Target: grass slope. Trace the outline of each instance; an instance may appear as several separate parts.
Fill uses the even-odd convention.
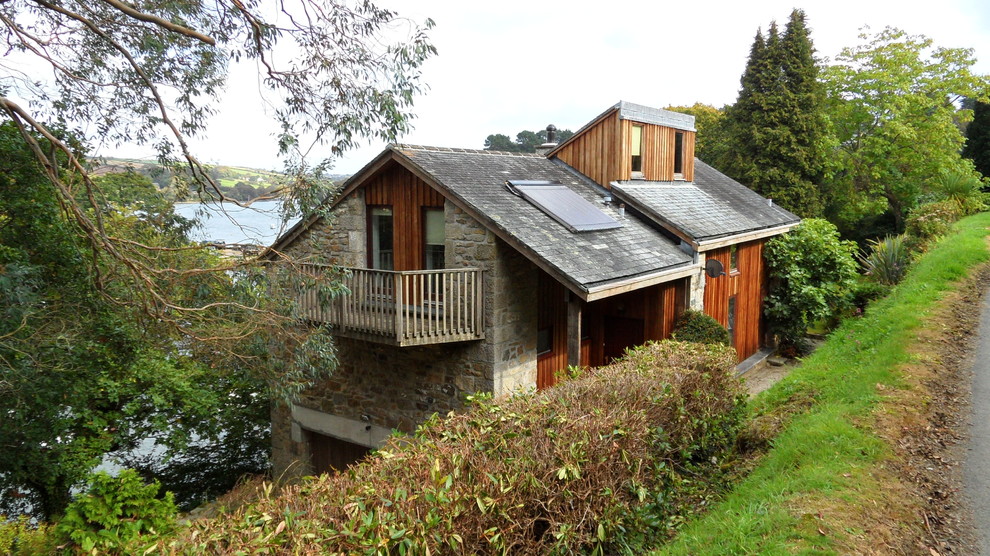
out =
[[[754,417],[784,411],[802,399],[807,409],[796,414],[779,436],[773,440],[773,446],[760,465],[719,504],[684,528],[675,540],[655,554],[742,554],[845,553],[861,549],[865,536],[857,517],[871,512],[871,506],[884,507],[884,499],[898,494],[884,478],[883,460],[892,456],[892,450],[875,429],[873,417],[885,392],[906,387],[900,368],[911,359],[907,348],[942,295],[980,263],[989,259],[985,238],[990,224],[990,214],[982,213],[958,222],[951,236],[943,240],[913,266],[906,278],[888,297],[872,306],[862,318],[849,320],[832,333],[826,343],[785,379],[750,403]],[[899,515],[889,515],[896,529]]]

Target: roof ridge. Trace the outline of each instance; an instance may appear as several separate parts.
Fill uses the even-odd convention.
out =
[[[443,147],[420,145],[396,143],[391,146],[397,150],[405,149],[438,152],[477,154],[499,156],[538,158],[545,158],[544,156],[536,153],[515,152],[501,151],[495,151],[480,149],[473,149],[453,147]]]

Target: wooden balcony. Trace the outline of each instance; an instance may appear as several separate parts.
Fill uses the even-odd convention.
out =
[[[353,268],[348,270],[343,279],[348,292],[320,306],[315,290],[302,293],[301,303],[305,317],[313,321],[330,323],[337,335],[400,346],[423,345],[484,339],[482,307],[482,272],[477,268],[412,271],[389,271]],[[318,265],[311,265],[310,270],[319,271]]]

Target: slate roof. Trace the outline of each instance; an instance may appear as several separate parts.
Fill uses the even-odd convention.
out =
[[[800,218],[775,204],[696,158],[695,157],[694,182],[637,180],[621,181],[611,184],[616,196],[648,215],[675,227],[699,242],[789,225],[798,224]]]
[[[631,215],[620,218],[615,203],[606,207],[601,201],[607,191],[563,165],[538,155],[400,145],[390,147],[393,151],[430,176],[453,196],[487,220],[484,224],[497,230],[529,249],[531,253],[558,271],[584,290],[610,282],[692,265],[692,258],[656,229]],[[532,204],[511,192],[505,185],[506,180],[543,180],[563,183],[616,219],[622,219],[620,228],[573,233]]]
[[[621,101],[612,107],[619,109],[619,119],[626,119],[642,123],[653,124],[689,131],[695,131],[695,116],[641,105],[625,101]]]

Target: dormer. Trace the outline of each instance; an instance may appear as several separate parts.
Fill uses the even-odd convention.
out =
[[[693,181],[694,174],[695,117],[690,115],[620,101],[577,132],[569,139],[552,150],[547,156],[559,159],[592,179],[601,186],[610,188],[610,182],[641,179],[651,181]]]

